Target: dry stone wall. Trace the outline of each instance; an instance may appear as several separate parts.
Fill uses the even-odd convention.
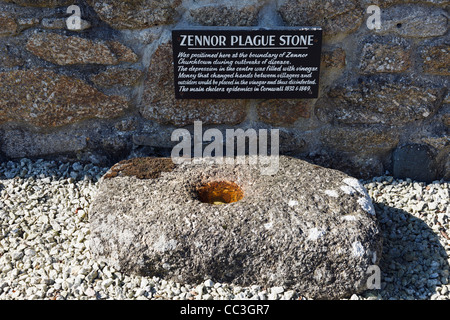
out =
[[[172,131],[180,127],[192,129],[194,121],[202,121],[204,128],[280,128],[280,151],[329,167],[337,168],[358,177],[384,174],[387,170],[397,176],[407,176],[424,180],[450,179],[450,101],[448,90],[450,71],[448,24],[450,2],[443,0],[347,0],[329,1],[307,0],[218,0],[135,0],[131,1],[59,0],[9,0],[0,2],[0,157],[4,160],[21,157],[35,157],[85,161],[108,165],[125,158],[141,155],[170,155]],[[174,95],[171,30],[177,27],[254,26],[273,28],[287,26],[318,26],[324,29],[319,98],[310,100],[255,100],[176,100]],[[81,30],[76,31],[67,29],[67,7],[74,4],[81,8]],[[370,15],[366,10],[369,5],[378,5],[381,9],[381,28],[372,30],[365,24]]]

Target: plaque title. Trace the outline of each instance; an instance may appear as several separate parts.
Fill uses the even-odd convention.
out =
[[[239,47],[246,47],[253,46],[258,47],[262,46],[266,47],[285,46],[312,46],[313,44],[314,35],[281,35],[278,37],[275,35],[245,35],[231,35],[227,37],[224,35],[195,35],[189,34],[185,35],[181,34],[180,46],[201,47],[208,47],[212,46],[217,47],[225,47],[230,46],[234,48]]]

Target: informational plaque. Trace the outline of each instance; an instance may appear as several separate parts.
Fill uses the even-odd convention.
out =
[[[176,30],[172,31],[175,95],[179,99],[297,99],[317,98],[318,92],[321,53],[322,29],[318,27],[284,28],[272,29],[242,28],[209,28]]]

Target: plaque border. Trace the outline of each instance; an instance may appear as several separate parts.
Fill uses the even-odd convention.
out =
[[[319,26],[285,26],[265,27],[255,26],[257,27],[215,26],[178,26],[171,30],[173,68],[174,88],[174,92],[176,100],[188,100],[221,99],[231,100],[262,99],[317,99],[319,95],[320,85],[320,65],[322,52],[323,32],[323,28]],[[274,92],[242,93],[230,93],[229,95],[217,97],[203,96],[204,92],[198,93],[193,92],[189,93],[190,97],[183,97],[178,88],[178,81],[176,68],[178,64],[177,61],[178,57],[176,55],[179,51],[176,52],[175,47],[175,38],[177,33],[185,31],[188,32],[204,32],[227,31],[235,32],[244,31],[242,32],[272,31],[281,32],[286,30],[290,32],[294,31],[298,31],[302,32],[309,31],[319,32],[320,38],[319,45],[317,43],[319,55],[317,67],[318,67],[317,73],[316,94],[311,96],[305,96],[299,97],[297,92],[284,92],[278,93]],[[253,93],[256,97],[247,97]],[[270,50],[270,46],[266,49]],[[280,49],[272,49],[276,51]]]

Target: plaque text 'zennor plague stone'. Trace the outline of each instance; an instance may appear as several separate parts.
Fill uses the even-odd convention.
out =
[[[285,98],[290,99],[303,98],[317,98],[318,94],[322,33],[322,29],[318,27],[303,27],[301,28],[284,28],[275,30],[247,28],[218,28],[179,30],[172,30],[175,91],[176,99],[262,99]]]

